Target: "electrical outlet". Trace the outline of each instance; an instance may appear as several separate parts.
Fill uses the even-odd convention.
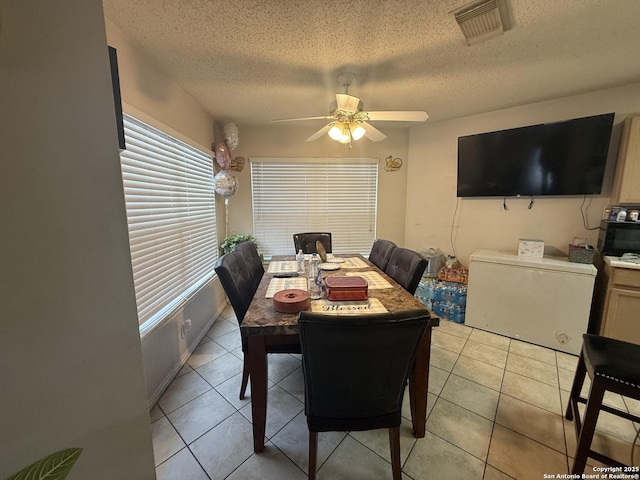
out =
[[[191,319],[185,319],[180,327],[180,331],[181,337],[183,340],[185,338],[188,332],[190,332],[192,326],[192,322]]]

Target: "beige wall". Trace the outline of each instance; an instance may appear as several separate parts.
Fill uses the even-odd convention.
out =
[[[0,215],[4,234],[0,238],[3,255],[0,277],[1,316],[0,323],[0,363],[2,370],[0,393],[0,478],[5,478],[44,456],[64,448],[79,447],[84,449],[67,479],[118,480],[150,480],[155,478],[154,463],[129,250],[110,72],[101,0],[59,0],[51,3],[38,0],[7,0],[0,2],[0,104],[3,108],[0,117]]]
[[[117,49],[120,84],[124,111],[170,135],[209,153],[214,139],[214,119],[198,102],[155,66],[154,62],[136,46],[109,20],[105,19],[108,44]],[[214,280],[171,316],[142,338],[142,350],[148,399],[150,406],[154,404],[180,369],[226,304],[225,296],[218,279]],[[220,240],[224,231],[224,206],[221,199],[217,199],[217,223]],[[191,324],[191,329],[184,334],[186,324]]]
[[[458,136],[611,112],[615,112],[614,129],[602,195],[589,196],[585,203],[586,216],[589,227],[597,227],[607,203],[619,140],[621,121],[629,114],[640,110],[640,84],[633,85],[519,107],[435,124],[413,127],[410,134],[409,161],[407,189],[406,244],[412,248],[439,247],[446,253],[455,253],[466,264],[471,253],[480,248],[516,252],[519,238],[532,238],[544,240],[546,253],[567,255],[569,242],[575,237],[586,237],[593,246],[597,240],[597,230],[586,230],[583,225],[580,209],[584,197],[536,197],[532,209],[528,210],[529,198],[507,198],[508,211],[503,210],[503,198],[468,199],[456,199],[457,151]],[[453,235],[453,248],[450,240]]]
[[[195,143],[202,148],[210,149],[213,141],[213,117],[195,100],[158,68],[150,58],[139,50],[110,20],[105,19],[105,23],[108,43],[117,50],[120,82],[124,110],[128,113],[145,112],[150,122],[156,121],[161,123],[159,127],[167,126],[182,134],[188,143]],[[129,111],[132,106],[136,111]]]
[[[239,146],[232,152],[232,156],[257,157],[290,157],[375,158],[379,159],[379,188],[377,230],[377,237],[391,240],[400,245],[404,245],[405,223],[405,197],[408,166],[407,149],[409,136],[406,129],[378,126],[388,137],[384,141],[375,143],[365,138],[353,143],[353,148],[348,150],[342,145],[325,136],[311,143],[303,141],[323,125],[319,123],[306,127],[280,125],[264,127],[246,126],[239,125]],[[251,186],[250,169],[248,163],[244,171],[238,174],[239,182],[238,192],[229,199],[229,234],[252,232]],[[390,155],[402,159],[403,165],[399,171],[387,173],[384,169],[384,159]]]

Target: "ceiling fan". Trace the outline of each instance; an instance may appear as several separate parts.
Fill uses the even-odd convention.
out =
[[[339,82],[344,88],[346,93],[337,93],[335,102],[331,105],[329,115],[320,116],[272,120],[272,122],[278,122],[325,119],[331,121],[304,141],[309,142],[316,140],[326,133],[333,139],[350,147],[352,140],[358,140],[364,136],[374,142],[384,140],[387,136],[368,122],[375,121],[400,121],[421,122],[427,120],[428,114],[424,111],[364,111],[362,101],[357,97],[348,94],[348,89],[354,78],[353,74],[342,74],[337,77]]]

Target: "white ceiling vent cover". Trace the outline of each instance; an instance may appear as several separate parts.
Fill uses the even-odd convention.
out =
[[[454,16],[456,21],[460,27],[468,45],[472,45],[499,35],[504,32],[503,24],[497,0],[486,0],[488,1],[474,2],[458,9],[453,11]]]

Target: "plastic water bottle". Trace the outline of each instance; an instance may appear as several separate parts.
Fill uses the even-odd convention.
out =
[[[300,274],[304,273],[304,255],[302,249],[300,249],[297,254],[296,256],[297,266],[297,272]]]
[[[309,262],[308,283],[308,292],[311,299],[317,299],[321,298],[321,271],[319,267],[320,259],[315,252]]]

